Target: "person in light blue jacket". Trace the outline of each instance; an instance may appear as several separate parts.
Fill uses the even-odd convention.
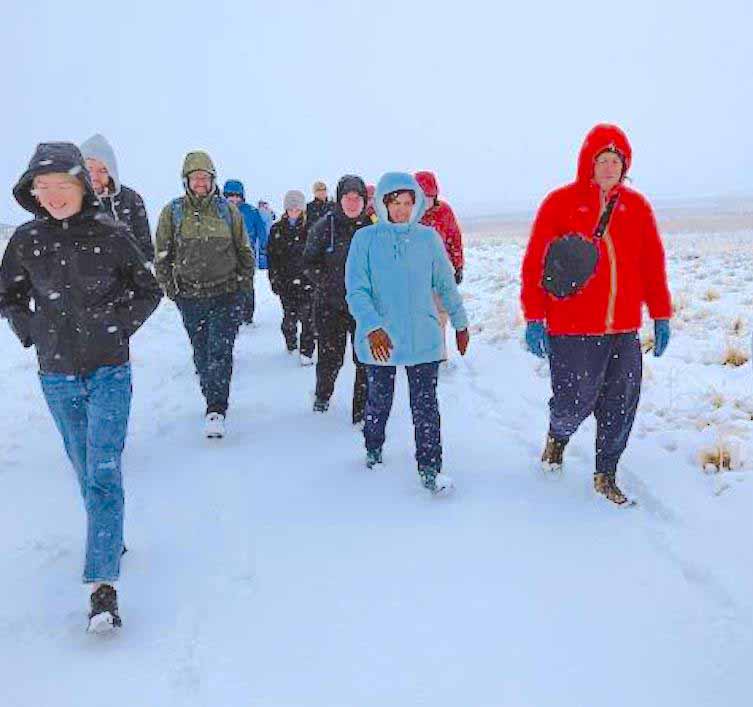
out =
[[[452,490],[453,482],[442,470],[442,454],[439,411],[436,390],[439,364],[443,357],[443,335],[434,296],[438,296],[448,313],[454,329],[459,353],[465,354],[469,341],[467,316],[455,282],[454,273],[441,238],[435,230],[418,223],[425,209],[423,192],[411,174],[394,172],[383,175],[377,187],[375,201],[379,221],[356,232],[346,263],[346,298],[349,309],[356,322],[355,346],[358,358],[367,367],[368,387],[364,432],[368,469],[381,462],[386,426],[393,400],[396,366],[406,366],[415,432],[418,473],[424,487],[433,493],[446,493]]]

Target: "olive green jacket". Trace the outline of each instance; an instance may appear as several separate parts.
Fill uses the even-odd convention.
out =
[[[254,254],[250,246],[242,216],[234,205],[228,204],[231,216],[231,228],[217,209],[214,194],[200,199],[188,192],[183,201],[183,216],[180,223],[179,232],[175,233],[172,204],[166,205],[161,214],[156,234],[155,274],[160,285],[168,297],[184,296],[190,298],[209,297],[241,290],[252,291],[255,262]]]

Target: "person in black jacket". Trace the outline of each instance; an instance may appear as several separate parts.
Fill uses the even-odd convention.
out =
[[[305,197],[301,191],[290,191],[285,194],[284,201],[285,214],[272,226],[267,247],[268,269],[271,288],[280,298],[283,309],[283,318],[281,328],[288,351],[292,352],[299,348],[298,324],[301,324],[300,341],[300,361],[303,366],[313,365],[313,356],[315,345],[313,313],[313,286],[303,272],[303,252],[306,244],[307,224],[304,213]]]
[[[36,218],[16,229],[7,246],[0,267],[0,311],[25,347],[36,346],[42,390],[77,475],[87,514],[87,542],[83,581],[92,585],[89,630],[98,631],[120,626],[114,582],[118,579],[123,545],[123,494],[121,464],[131,400],[131,371],[129,361],[129,340],[158,305],[162,292],[127,227],[103,213],[78,148],[70,143],[41,143],[13,191],[18,203]]]
[[[334,202],[328,198],[327,187],[325,183],[321,181],[315,181],[312,187],[314,198],[306,206],[306,221],[311,229],[321,217],[333,210],[334,206]]]
[[[318,339],[318,358],[316,370],[316,397],[313,411],[324,412],[328,409],[329,403],[339,371],[343,364],[348,334],[352,341],[355,330],[355,323],[348,310],[345,298],[345,266],[352,238],[358,229],[370,225],[371,221],[365,212],[367,196],[365,183],[359,176],[345,175],[338,181],[336,206],[310,228],[304,255],[307,276],[315,283],[315,320]],[[353,358],[356,365],[352,414],[353,425],[363,423],[367,388],[365,368],[361,365],[354,353]]]
[[[80,149],[85,161],[95,191],[107,213],[116,221],[122,221],[128,226],[148,262],[154,262],[154,248],[147,214],[142,197],[136,191],[120,183],[117,164],[113,149],[104,136],[96,134],[81,144]]]

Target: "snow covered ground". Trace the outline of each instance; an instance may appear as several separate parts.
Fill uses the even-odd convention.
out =
[[[440,385],[446,466],[459,488],[452,499],[429,499],[416,482],[405,380],[401,375],[382,469],[365,471],[361,438],[349,425],[350,364],[343,370],[329,415],[312,414],[313,374],[284,352],[277,305],[263,277],[257,277],[258,325],[238,338],[228,438],[218,443],[201,438],[202,406],[185,334],[173,305],[166,301],[133,342],[135,397],[125,463],[128,547],[120,585],[123,631],[108,638],[86,635],[86,593],[78,581],[82,562],[83,515],[75,481],[37,385],[33,352],[20,349],[5,322],[0,328],[0,392],[3,402],[0,468],[0,706],[5,707],[123,706],[322,707],[588,707],[717,706],[748,705],[753,685],[753,519],[753,403],[751,366],[722,365],[751,355],[749,315],[753,306],[753,233],[678,235],[667,238],[671,283],[678,307],[673,341],[661,361],[647,353],[644,397],[620,478],[641,504],[631,511],[612,508],[592,493],[593,425],[585,425],[567,450],[567,472],[560,482],[543,478],[537,464],[546,429],[547,367],[522,350],[518,271],[524,240],[489,236],[470,247],[464,293],[475,333],[468,358],[443,375]],[[734,468],[711,474],[714,456]]]

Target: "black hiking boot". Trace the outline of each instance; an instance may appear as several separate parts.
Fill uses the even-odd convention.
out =
[[[372,450],[367,449],[366,460],[366,467],[371,470],[375,465],[383,463],[382,452],[382,447]]]
[[[121,627],[122,623],[118,613],[117,594],[115,588],[108,584],[102,584],[91,594],[90,601],[90,609],[88,631],[94,633],[105,633],[117,628]]]
[[[329,405],[329,401],[325,400],[315,399],[313,407],[313,411],[319,413],[324,413],[328,411]]]
[[[550,435],[547,435],[546,445],[541,458],[542,465],[542,469],[547,472],[561,473],[563,468],[563,454],[569,440],[558,440]]]

